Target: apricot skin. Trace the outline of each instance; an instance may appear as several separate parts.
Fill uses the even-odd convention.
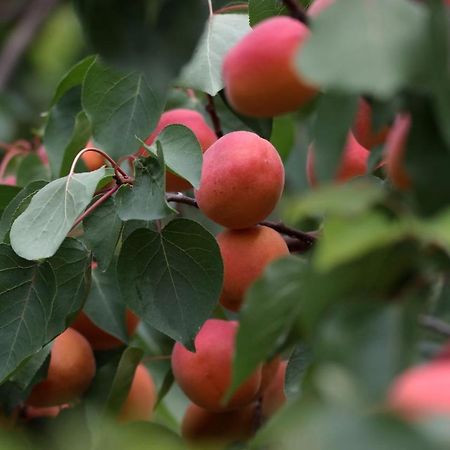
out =
[[[343,183],[355,177],[366,175],[368,160],[370,153],[367,149],[360,145],[351,132],[349,136],[334,180],[339,183]],[[314,170],[314,147],[311,145],[308,152],[306,168],[308,182],[312,187],[316,187],[318,184]]]
[[[151,419],[157,398],[156,388],[153,380],[149,372],[143,364],[138,364],[128,395],[122,406],[119,416],[119,422],[142,421],[146,421]]]
[[[216,135],[199,112],[192,110],[179,108],[167,111],[163,113],[156,128],[146,140],[147,145],[152,145],[156,138],[161,132],[165,128],[170,125],[179,124],[183,125],[190,129],[194,134],[199,142],[202,152],[205,152],[217,139]],[[192,188],[192,185],[187,181],[169,172],[166,172],[166,190],[169,192],[175,192],[184,191]],[[144,148],[140,151],[142,155],[148,155],[148,153]]]
[[[104,165],[105,164],[104,159],[99,153],[92,151],[82,153],[81,158],[88,169],[89,171],[93,171],[98,169]],[[92,144],[88,143],[87,145],[88,147],[92,146]]]
[[[246,292],[250,286],[262,273],[268,264],[276,259],[289,254],[289,250],[283,238],[277,232],[270,228],[263,226],[258,226],[241,230],[226,230],[218,235],[216,239],[219,245],[224,265],[224,282],[220,301],[223,306],[232,311],[237,311],[241,308],[242,302]]]
[[[395,411],[403,417],[409,420],[414,420],[433,415],[445,415],[450,416],[450,363],[447,361],[436,361],[407,370],[396,379],[391,387],[387,397],[387,401],[389,408]]]
[[[182,425],[182,434],[183,438],[192,443],[219,444],[226,444],[239,441],[244,441],[249,438],[254,434],[256,427],[256,404],[253,403],[243,408],[237,410],[217,413],[209,411],[194,404],[190,404],[187,409],[183,418]]]
[[[48,370],[47,378],[35,385],[26,403],[31,406],[40,407],[57,406],[65,403],[69,403],[81,396],[88,388],[95,374],[96,367],[93,352],[88,341],[79,332],[69,328],[59,336],[55,340],[51,350],[50,362]]]
[[[274,378],[264,391],[263,393],[262,408],[262,412],[263,416],[267,419],[274,415],[284,404],[286,401],[286,396],[284,390],[286,370],[287,368],[287,361],[282,361],[278,367],[278,369]]]
[[[395,120],[386,142],[385,152],[386,164],[386,169],[387,175],[393,185],[400,190],[407,190],[411,188],[412,184],[411,180],[404,166],[404,161],[408,136],[411,125],[411,117],[407,114],[402,114],[397,116]]]
[[[295,58],[297,51],[308,37],[310,33],[307,27],[298,21],[285,16],[281,16],[268,19],[260,23],[235,46],[229,51],[224,60],[223,69],[226,96],[232,106],[239,112],[245,115],[257,117],[270,117],[296,110],[310,101],[317,93],[317,89],[299,77],[294,67]]]
[[[172,354],[172,368],[175,379],[188,398],[197,405],[214,412],[220,412],[242,408],[254,401],[260,390],[261,378],[261,367],[257,369],[238,389],[226,405],[221,402],[231,383],[233,357],[235,344],[234,340],[238,329],[238,323],[234,321],[228,321],[209,319],[201,328],[195,339],[196,353],[190,352],[180,343],[175,344]]]
[[[275,207],[282,193],[284,182],[284,169],[280,156],[270,142],[251,132],[243,131],[238,131],[227,134],[221,138],[208,149],[204,156],[200,185],[195,194],[200,209],[210,219],[228,228],[235,229],[251,227],[267,217]]]
[[[71,327],[83,335],[89,342],[93,350],[111,350],[122,346],[125,344],[115,337],[109,334],[93,323],[89,317],[82,311],[81,311],[75,320],[71,325]],[[139,323],[139,318],[134,313],[127,309],[126,316],[126,323],[128,335],[131,336],[135,331]]]

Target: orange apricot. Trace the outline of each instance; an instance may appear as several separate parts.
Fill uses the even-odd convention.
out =
[[[93,171],[100,168],[101,167],[105,164],[104,159],[99,153],[93,151],[89,151],[82,154],[81,158],[85,164],[88,169],[88,170]]]
[[[412,184],[410,177],[405,168],[404,162],[408,136],[411,125],[411,118],[409,114],[399,114],[396,118],[387,138],[385,149],[386,169],[387,175],[393,185],[400,190],[406,190],[410,189]]]
[[[360,144],[358,142],[354,137],[352,133],[349,133],[348,139],[337,170],[335,178],[336,182],[341,183],[345,182],[355,177],[366,175],[368,160],[370,152]],[[318,182],[315,175],[314,166],[314,148],[312,144],[308,151],[306,168],[308,183],[313,187],[317,186]]]
[[[223,403],[224,397],[230,386],[235,345],[235,338],[239,324],[235,321],[227,321],[212,319],[206,321],[195,338],[195,353],[188,350],[180,343],[175,344],[172,354],[172,368],[175,379],[188,398],[197,405],[212,411],[218,412],[242,408],[253,402],[259,393],[261,381],[261,366],[256,370],[237,390],[227,403]]]
[[[286,401],[286,396],[284,391],[286,370],[287,368],[287,361],[284,361],[279,364],[278,369],[274,378],[272,381],[263,392],[262,409],[262,413],[265,418],[269,418],[273,415],[283,406]]]
[[[299,21],[285,16],[280,16],[267,19],[260,23],[228,52],[223,62],[223,74],[226,96],[232,106],[239,112],[246,115],[258,117],[270,117],[289,112],[294,111],[309,102],[317,93],[317,89],[310,83],[303,79],[297,74],[294,64],[296,54],[310,34],[309,29]]]
[[[122,341],[101,329],[82,311],[81,311],[75,320],[71,325],[71,327],[83,335],[89,342],[93,350],[109,350],[120,347],[124,345]],[[139,318],[131,311],[127,309],[126,316],[126,324],[128,335],[131,336],[135,331],[139,323]]]
[[[181,427],[183,438],[191,443],[216,444],[226,444],[240,441],[244,441],[252,436],[256,429],[256,414],[257,405],[254,403],[243,408],[231,411],[221,412],[213,412],[200,407],[194,404],[189,405],[184,415]]]
[[[289,250],[284,240],[279,233],[268,227],[264,226],[257,226],[240,230],[226,230],[217,235],[217,239],[223,260],[224,268],[224,281],[220,301],[223,306],[233,311],[238,311],[241,307],[243,299],[249,287],[262,273],[268,264],[276,259],[289,254]]]
[[[205,152],[199,189],[194,192],[200,209],[210,219],[226,227],[234,229],[246,228],[255,225],[269,215],[275,207],[282,193],[284,182],[284,169],[280,156],[270,142],[251,132],[243,131],[237,131],[225,135],[216,142]]]
[[[147,145],[152,145],[156,138],[161,132],[165,128],[170,125],[179,124],[183,125],[190,129],[194,134],[199,142],[202,152],[205,152],[217,139],[216,135],[199,112],[193,110],[180,108],[167,111],[163,113],[156,128],[146,140]],[[166,191],[173,192],[184,191],[193,187],[189,182],[174,174],[166,172]],[[143,148],[139,154],[146,155],[149,153]]]
[[[123,404],[119,416],[119,421],[123,422],[138,421],[145,421],[151,419],[157,398],[156,388],[152,377],[146,368],[143,364],[138,364],[128,395]]]
[[[34,386],[26,403],[31,406],[40,407],[56,406],[74,401],[84,393],[90,385],[96,370],[94,355],[89,343],[82,335],[73,329],[69,328],[55,339],[51,350],[50,361],[47,377]]]
[[[387,398],[388,407],[407,419],[414,420],[434,415],[443,415],[450,416],[450,363],[447,361],[436,361],[409,369],[402,374],[395,380],[390,389]]]

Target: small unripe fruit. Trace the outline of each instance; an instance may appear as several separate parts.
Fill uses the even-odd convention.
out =
[[[96,367],[93,352],[88,341],[79,332],[69,328],[56,338],[51,349],[50,360],[47,377],[33,387],[32,391],[27,401],[28,405],[39,407],[55,406],[74,401],[82,395],[88,388],[95,374]]]
[[[286,401],[286,396],[284,391],[286,371],[287,367],[287,361],[282,361],[279,366],[276,374],[273,380],[268,386],[263,393],[262,409],[262,413],[265,418],[269,418],[273,415],[283,406]]]
[[[411,188],[412,184],[410,177],[406,171],[404,162],[407,145],[407,141],[411,125],[411,118],[409,114],[403,114],[397,116],[387,138],[385,150],[386,166],[387,175],[393,185],[400,190],[407,190]]]
[[[194,404],[190,404],[187,409],[183,418],[182,425],[182,434],[183,438],[192,443],[200,443],[212,445],[215,444],[227,444],[240,441],[244,441],[249,438],[254,434],[256,427],[256,412],[257,407],[254,403],[243,408],[231,411],[217,413],[209,411]]]
[[[348,139],[335,177],[335,182],[342,183],[356,177],[366,175],[368,160],[370,153],[367,149],[362,146],[357,142],[352,133],[349,133]],[[313,187],[317,186],[318,184],[315,174],[314,165],[314,148],[312,144],[308,151],[306,170],[309,184]]]
[[[152,416],[157,397],[157,394],[154,382],[149,372],[143,364],[138,364],[128,395],[122,406],[119,416],[119,421],[123,422],[138,421],[143,421],[150,420]]]
[[[260,23],[234,47],[229,51],[224,60],[223,69],[226,96],[233,107],[239,112],[246,115],[258,117],[270,117],[289,112],[294,111],[309,102],[317,93],[317,89],[298,75],[294,66],[296,54],[310,34],[308,28],[300,22],[285,16],[268,19]]]
[[[194,134],[199,142],[202,152],[205,152],[217,139],[216,135],[199,112],[193,110],[180,108],[167,111],[163,113],[156,128],[146,140],[148,146],[152,145],[155,140],[162,130],[168,126],[178,124],[183,125],[190,129]],[[191,184],[187,181],[178,176],[168,172],[166,174],[166,191],[173,192],[183,191],[192,188]],[[141,149],[141,155],[149,155],[145,149]]]
[[[109,350],[123,346],[125,344],[115,337],[109,334],[93,323],[89,317],[82,311],[81,311],[75,320],[71,325],[71,327],[83,335],[89,342],[93,350]],[[126,324],[128,335],[131,336],[135,331],[139,323],[139,318],[134,313],[127,309],[126,316]]]
[[[175,379],[188,398],[197,405],[212,411],[218,412],[242,408],[248,405],[254,401],[260,389],[261,379],[261,371],[260,367],[242,384],[227,403],[223,403],[224,397],[230,386],[232,373],[232,365],[235,348],[235,338],[238,328],[238,323],[234,321],[227,321],[211,319],[206,321],[195,338],[195,353],[189,351],[180,343],[175,344],[172,355],[172,368]]]
[[[413,420],[435,415],[443,415],[450,416],[450,363],[447,361],[437,361],[410,369],[399,376],[394,382],[388,394],[388,406],[404,417]]]
[[[283,238],[274,230],[265,226],[255,226],[255,227],[239,230],[226,230],[217,236],[217,241],[219,245],[224,265],[224,282],[220,301],[223,306],[233,311],[238,311],[242,304],[243,299],[249,287],[262,273],[268,264],[274,260],[289,254],[289,250]]]
[[[238,131],[227,134],[221,138],[208,149],[204,156],[200,185],[195,194],[200,209],[210,219],[228,228],[236,229],[251,227],[267,217],[275,207],[282,193],[284,182],[284,169],[280,156],[270,142],[251,132],[243,131]]]

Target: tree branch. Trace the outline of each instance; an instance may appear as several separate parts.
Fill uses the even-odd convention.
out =
[[[214,99],[211,95],[207,94],[208,103],[206,104],[205,108],[208,113],[209,114],[212,121],[217,138],[221,138],[224,134],[221,126],[221,122],[216,110],[215,106]]]
[[[445,336],[450,337],[450,324],[434,317],[426,315],[419,315],[419,324],[425,328],[438,333]]]
[[[34,36],[45,19],[58,2],[58,0],[34,0],[18,22],[16,26],[10,34],[4,45],[0,54],[0,91],[3,90],[12,76],[22,56],[32,41]]]
[[[259,224],[273,229],[281,234],[288,236],[285,239],[288,246],[291,252],[303,252],[309,250],[315,243],[317,239],[317,233],[313,232],[307,233],[287,226],[281,222],[263,221]],[[180,193],[173,194],[169,192],[166,196],[166,201],[184,204],[197,208],[199,207],[195,199]]]
[[[282,0],[282,1],[284,5],[288,10],[292,18],[296,19],[301,22],[308,27],[309,23],[309,19],[304,9],[299,4],[297,0]]]

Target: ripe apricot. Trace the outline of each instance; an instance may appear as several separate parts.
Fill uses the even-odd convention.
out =
[[[286,370],[287,368],[287,361],[282,361],[278,367],[277,373],[272,381],[263,392],[262,409],[262,413],[265,418],[269,418],[277,412],[283,405],[286,401],[286,396],[284,391]]]
[[[284,169],[280,156],[270,142],[251,132],[243,131],[237,131],[225,135],[216,142],[205,152],[199,189],[195,193],[199,208],[210,219],[226,227],[234,229],[245,228],[255,225],[269,215],[276,205],[282,193],[284,182]]]
[[[433,362],[409,369],[399,376],[394,382],[389,391],[387,399],[388,405],[391,409],[397,412],[405,418],[413,420],[433,415],[450,415],[450,363],[447,361],[435,361]]]
[[[242,408],[254,401],[260,389],[261,379],[261,371],[260,367],[242,384],[227,403],[223,405],[223,398],[230,386],[232,373],[232,364],[235,346],[235,337],[239,324],[235,321],[227,321],[212,319],[206,321],[195,338],[195,353],[189,351],[180,343],[175,344],[172,354],[172,368],[175,379],[188,398],[197,405],[212,411],[218,412]]]
[[[374,130],[372,122],[372,109],[369,103],[364,99],[360,97],[359,101],[354,124],[352,130],[357,141],[366,149],[370,149],[384,143],[389,132],[389,126],[383,126],[378,131]]]
[[[71,327],[83,335],[89,342],[93,350],[109,350],[120,347],[125,344],[122,341],[106,332],[99,327],[82,311],[81,311],[75,320],[71,325]],[[131,311],[127,309],[126,316],[126,323],[128,335],[131,336],[135,331],[139,323],[139,318]]]
[[[365,175],[367,170],[367,165],[370,152],[357,142],[352,133],[349,133],[348,139],[335,177],[335,181],[341,183],[345,182],[355,177]],[[314,169],[314,147],[311,145],[308,152],[306,168],[308,183],[313,187],[318,185]]]
[[[316,0],[308,7],[307,12],[309,16],[314,17],[318,16],[319,14],[330,6],[335,3],[335,0]]]
[[[407,190],[411,188],[412,182],[405,168],[404,161],[407,141],[411,124],[411,117],[407,114],[402,114],[397,116],[391,130],[388,135],[385,148],[386,168],[387,175],[393,185],[400,190]]]
[[[262,273],[268,264],[276,259],[289,254],[289,250],[283,238],[274,230],[265,226],[256,226],[250,228],[239,230],[226,230],[217,235],[217,239],[223,260],[224,268],[224,281],[220,301],[223,306],[233,311],[238,311],[242,304],[243,299],[249,287]]]
[[[297,74],[294,64],[296,54],[310,34],[309,29],[299,21],[285,16],[280,16],[267,19],[260,23],[228,52],[223,62],[223,76],[225,84],[225,93],[231,105],[239,112],[246,115],[258,117],[271,117],[296,110],[311,100],[317,93],[317,89],[310,83],[303,79]]]
[[[200,407],[194,404],[189,405],[184,415],[181,428],[183,438],[192,443],[215,444],[226,444],[240,441],[244,441],[252,436],[256,429],[256,404],[254,403],[243,408],[231,411],[221,412],[213,412]]]
[[[155,385],[153,379],[147,369],[143,364],[138,364],[128,395],[123,404],[119,416],[119,421],[124,422],[150,420],[152,416],[154,407],[157,399],[157,394]]]
[[[199,142],[202,152],[205,152],[217,139],[216,135],[199,112],[193,110],[180,108],[167,111],[163,113],[156,128],[146,140],[146,145],[152,145],[156,138],[161,132],[165,128],[170,125],[179,124],[183,125],[190,129],[194,134]],[[168,172],[166,174],[166,191],[173,192],[183,191],[192,188],[191,184],[187,181],[178,176]],[[143,148],[140,153],[147,156],[147,151]]]
[[[55,339],[52,347],[50,357],[50,362],[47,375],[45,379],[34,386],[26,403],[31,406],[40,407],[55,406],[71,402],[81,396],[88,388],[95,374],[96,367],[93,352],[88,341],[79,333],[71,328],[70,327]]]

